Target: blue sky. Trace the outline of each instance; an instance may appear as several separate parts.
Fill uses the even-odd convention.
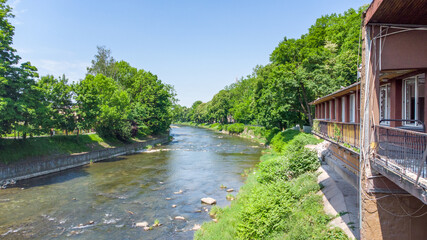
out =
[[[64,73],[72,81],[78,81],[85,77],[86,69],[96,52],[96,45],[103,45],[110,49],[115,60],[125,60],[135,67],[144,69],[155,74],[163,81],[174,86],[181,105],[191,106],[195,100],[209,101],[215,93],[242,77],[249,75],[256,65],[266,65],[269,61],[269,55],[284,37],[297,38],[306,32],[319,16],[334,13],[342,13],[351,7],[356,9],[364,4],[369,4],[371,0],[321,0],[305,1],[265,0],[261,1],[241,0],[217,0],[213,1],[201,0],[154,0],[150,1],[136,0],[98,0],[16,0],[7,2],[14,8],[15,19],[11,20],[15,28],[14,46],[24,61],[29,61],[38,68],[41,75],[51,74],[58,76]]]

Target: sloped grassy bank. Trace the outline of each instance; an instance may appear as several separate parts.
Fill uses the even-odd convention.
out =
[[[288,130],[276,133],[272,138],[270,132],[258,128],[259,136],[255,137],[270,144],[271,148],[265,152],[257,169],[250,173],[245,183],[230,206],[225,208],[213,207],[210,214],[219,221],[205,223],[195,234],[195,239],[324,239],[349,239],[341,229],[331,227],[329,223],[334,217],[324,213],[321,195],[316,194],[320,189],[315,171],[320,167],[316,154],[303,146],[320,142],[311,135],[292,130]],[[248,132],[246,127],[239,133]],[[235,126],[230,129],[237,128],[242,126]],[[212,127],[219,130],[217,125]],[[229,130],[231,125],[225,127]]]
[[[87,134],[78,136],[74,135],[66,136],[38,137],[29,138],[25,140],[19,139],[10,139],[0,138],[0,166],[3,164],[9,164],[37,159],[43,157],[53,157],[66,156],[71,154],[101,150],[111,148],[120,147],[135,143],[152,140],[151,139],[170,135],[168,133],[160,134],[156,136],[144,136],[140,135],[125,142],[119,140],[114,138],[103,138],[94,133],[95,134]]]

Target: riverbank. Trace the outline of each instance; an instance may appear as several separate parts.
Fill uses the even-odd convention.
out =
[[[33,138],[32,141],[18,141],[23,147],[21,152],[27,153],[36,146],[43,146],[44,149],[38,152],[54,151],[57,154],[38,156],[36,152],[33,157],[28,157],[19,161],[14,161],[5,165],[5,161],[0,162],[0,185],[11,183],[20,180],[48,174],[61,171],[67,169],[85,165],[91,163],[123,155],[136,153],[152,146],[165,143],[170,141],[170,135],[166,134],[148,138],[135,140],[129,143],[125,143],[121,142],[114,145],[109,144],[95,134],[79,136],[79,139],[64,138],[62,135],[61,138]],[[74,152],[77,150],[86,149],[91,148],[91,151]],[[72,154],[63,154],[68,151]],[[60,142],[59,146],[54,144]],[[94,146],[95,141],[98,145]],[[17,146],[12,143],[11,146]],[[88,142],[88,138],[92,140]]]
[[[274,129],[267,129],[261,126],[250,126],[239,123],[229,124],[221,124],[217,123],[211,124],[202,123],[184,122],[174,123],[179,125],[199,127],[218,131],[225,134],[230,134],[255,141],[263,145],[269,145],[272,139],[280,130],[276,128]]]
[[[245,179],[240,174],[246,169],[253,168],[259,161],[262,148],[252,141],[199,128],[189,127],[171,128],[172,142],[138,154],[127,155],[40,177],[18,182],[15,186],[0,190],[0,239],[64,239],[68,238],[89,239],[193,239],[194,233],[193,228],[211,220],[208,213],[212,206],[201,203],[201,198],[210,197],[216,199],[218,207],[231,204],[225,197],[230,193],[220,187],[221,183],[229,189],[240,189]],[[143,227],[137,227],[145,221],[151,226],[157,221],[162,225],[145,232]]]
[[[159,136],[148,136],[132,138],[127,142],[123,142],[113,138],[103,138],[95,133],[87,134],[63,136],[49,136],[31,137],[26,139],[0,138],[0,166],[2,166],[16,162],[31,161],[35,159],[41,160],[54,157],[63,157],[68,155],[101,150],[111,148],[115,148],[137,143],[148,141]]]
[[[325,214],[321,193],[319,194],[321,187],[318,183],[318,175],[316,171],[320,166],[317,156],[315,152],[305,148],[305,145],[319,143],[319,140],[310,135],[293,130],[288,130],[278,133],[273,136],[259,136],[249,135],[246,127],[242,130],[239,126],[240,135],[246,135],[254,139],[261,138],[270,145],[271,149],[266,150],[257,169],[249,173],[245,184],[236,196],[229,196],[230,199],[235,198],[230,207],[221,208],[213,207],[210,213],[215,221],[203,224],[201,229],[195,233],[195,239],[348,239],[347,235],[340,229],[332,226],[331,221],[337,217]],[[201,126],[208,128],[216,128],[207,126]]]

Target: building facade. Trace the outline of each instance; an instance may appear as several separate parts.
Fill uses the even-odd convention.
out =
[[[425,100],[427,93],[426,77],[427,73],[427,0],[374,0],[364,14],[361,29],[362,54],[361,77],[359,82],[312,102],[315,106],[316,120],[313,127],[315,134],[331,142],[331,152],[337,152],[343,165],[357,175],[360,200],[360,228],[361,239],[427,239],[427,132],[426,128],[427,112],[427,104]],[[350,158],[356,155],[357,161]]]

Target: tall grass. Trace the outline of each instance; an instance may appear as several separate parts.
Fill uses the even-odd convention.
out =
[[[318,239],[348,239],[342,230],[331,228],[328,224],[332,218],[324,213],[321,196],[316,194],[320,189],[315,171],[320,166],[316,154],[303,146],[320,142],[311,135],[289,130],[276,134],[271,141],[273,150],[262,156],[258,169],[250,175],[237,196],[237,200],[232,203],[230,207],[220,208],[213,208],[211,212],[218,219],[217,223],[211,222],[203,224],[202,228],[195,233],[195,239]]]

